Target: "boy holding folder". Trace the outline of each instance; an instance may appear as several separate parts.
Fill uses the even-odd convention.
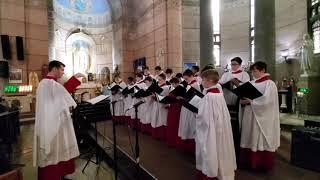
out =
[[[207,70],[202,73],[202,84],[204,88],[204,92],[205,96],[200,101],[196,118],[196,157],[197,179],[200,180],[209,179],[230,180],[234,180],[234,172],[236,169],[236,161],[230,119],[230,115],[222,92],[218,85],[217,85],[219,78],[218,72],[214,70]]]

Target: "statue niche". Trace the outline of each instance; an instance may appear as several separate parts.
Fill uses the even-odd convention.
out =
[[[73,71],[74,75],[76,73],[86,74],[89,72],[91,64],[90,47],[86,42],[79,40],[77,41],[75,41],[72,45],[72,53],[73,67]]]

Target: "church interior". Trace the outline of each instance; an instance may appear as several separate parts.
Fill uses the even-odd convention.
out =
[[[147,67],[154,76],[158,73],[156,67],[161,67],[163,71],[170,68],[175,75],[197,66],[202,69],[210,63],[219,76],[232,71],[232,58],[241,57],[241,70],[250,74],[253,63],[263,61],[267,66],[267,71],[277,88],[278,109],[280,128],[280,146],[274,153],[274,168],[268,172],[252,171],[241,167],[237,164],[234,180],[286,180],[320,180],[320,174],[320,81],[320,0],[314,0],[0,0],[0,33],[1,37],[0,50],[0,180],[30,180],[37,179],[38,168],[33,166],[34,136],[37,105],[37,89],[50,70],[49,63],[56,59],[64,64],[64,74],[57,82],[62,84],[75,74],[81,84],[72,95],[80,110],[80,103],[102,95],[106,87],[110,87],[115,79],[120,77],[124,82],[130,77],[134,78]],[[124,179],[142,179],[179,180],[196,179],[196,161],[195,154],[177,148],[169,147],[166,143],[143,132],[120,115],[120,118],[111,117],[107,120],[92,123],[84,129],[77,123],[75,109],[71,109],[72,115],[81,156],[75,158],[75,172],[67,176],[68,179],[82,180],[105,179],[109,180]],[[229,108],[231,118],[238,118],[238,110],[234,116]],[[107,107],[114,107],[115,101],[110,101]],[[107,112],[115,116],[115,107]],[[99,114],[100,107],[96,107],[95,114]],[[241,135],[233,132],[234,138]],[[86,136],[82,135],[83,131],[87,131]]]

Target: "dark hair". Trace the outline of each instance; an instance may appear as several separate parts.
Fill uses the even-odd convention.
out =
[[[250,70],[252,71],[254,69],[258,69],[256,70],[263,71],[263,69],[266,73],[267,69],[267,64],[266,63],[261,61],[258,61],[256,62],[250,66]]]
[[[198,72],[199,72],[200,68],[199,70],[199,66],[192,66],[192,70],[194,70]]]
[[[209,64],[204,67],[203,68],[201,71],[201,73],[207,70],[213,69],[214,71],[215,68],[213,64]]]
[[[164,80],[166,80],[166,75],[162,73],[158,76]]]
[[[177,84],[179,84],[180,81],[179,80],[177,77],[174,77],[169,81],[172,85],[172,83]]]
[[[132,77],[128,77],[128,80],[131,82],[135,81],[134,80],[134,78]]]
[[[156,66],[155,69],[156,70],[161,71],[161,67],[160,66]]]
[[[173,72],[174,71],[170,68],[167,68],[165,72],[167,74],[172,74]]]
[[[149,76],[145,78],[144,81],[148,81],[153,82],[153,78]]]
[[[135,76],[138,77],[143,78],[143,74],[141,73],[136,73]]]
[[[146,66],[142,69],[145,70],[149,70],[149,68],[150,67]]]
[[[182,73],[177,73],[176,76],[176,78],[182,78],[183,77]]]
[[[238,63],[240,66],[242,63],[242,59],[239,57],[233,57],[235,58],[231,59],[231,62],[234,61]]]
[[[53,68],[57,68],[57,69],[61,68],[62,67],[60,66],[65,67],[65,63],[64,65],[62,62],[55,60],[51,61],[50,60],[48,68],[49,72],[53,70]]]
[[[183,76],[189,76],[190,77],[194,75],[192,71],[193,70],[188,69],[183,72]]]

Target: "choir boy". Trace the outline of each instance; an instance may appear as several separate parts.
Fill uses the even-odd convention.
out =
[[[135,90],[135,93],[140,89],[146,90],[147,88],[146,84],[145,83],[143,78],[144,78],[142,73],[136,73],[135,76],[136,82],[134,86]],[[138,117],[136,118],[140,119],[144,116],[145,110],[145,102],[138,107]],[[135,110],[136,109],[132,108],[129,113],[131,114],[131,120],[132,120],[130,124],[133,128],[135,124]],[[139,97],[134,97],[133,99],[133,103],[131,104],[135,105],[134,104],[139,102],[143,100],[143,98]]]
[[[233,89],[238,86],[246,82],[250,81],[250,77],[247,72],[243,71],[241,67],[242,61],[243,60],[239,57],[234,57],[236,58],[231,59],[231,72],[228,72],[224,73],[219,81],[220,84],[223,85],[227,83],[231,82],[230,86],[233,86],[229,88],[231,88]],[[224,95],[227,105],[236,105],[238,97],[228,89],[224,87],[223,91]]]
[[[245,105],[242,121],[241,140],[240,161],[240,165],[246,168],[250,168],[259,170],[270,171],[273,167],[275,150],[280,146],[280,126],[279,117],[278,94],[277,85],[270,79],[270,75],[266,73],[267,65],[263,62],[255,62],[250,68],[254,80],[250,81],[255,88],[261,92],[264,95],[253,100],[247,99],[241,100],[241,104]]]
[[[132,94],[128,94],[124,96],[124,106],[125,118],[127,122],[129,122],[131,118],[130,111],[128,110],[133,104],[133,99]],[[132,77],[128,77],[127,82],[127,84],[128,90],[132,88],[134,88],[134,78]]]
[[[180,116],[181,108],[181,103],[177,102],[176,103],[170,104],[168,108],[167,125],[167,134],[166,141],[168,146],[171,147],[175,147],[179,144],[180,140],[178,136],[178,132]],[[175,77],[173,77],[170,81],[171,85],[171,89],[169,94],[168,96],[170,96],[174,98],[176,98],[176,96],[171,93],[171,91],[172,91],[179,86],[182,86],[180,83],[179,79]]]
[[[152,136],[157,139],[164,140],[165,140],[166,136],[167,117],[168,111],[165,105],[159,102],[157,102],[158,106],[158,116],[156,120],[151,122],[151,125],[153,129],[152,132]],[[166,84],[166,77],[163,73],[159,75],[158,79],[158,83],[159,87],[163,89],[161,93],[159,94],[162,96],[167,96],[169,93],[169,87],[171,87]]]
[[[194,76],[199,84],[201,84],[202,78],[201,80],[200,71],[199,73],[200,69],[199,66],[192,66],[192,71],[194,74]]]
[[[169,81],[170,81],[173,76],[174,76],[173,71],[171,68],[167,68],[165,72],[166,77],[166,81],[168,85],[170,85]]]
[[[146,134],[151,135],[152,130],[151,123],[152,122],[157,120],[157,114],[158,106],[156,100],[155,102],[155,98],[154,94],[151,94],[146,97],[144,97],[145,103],[145,115],[141,117],[140,121],[141,123],[141,131]],[[147,89],[155,85],[152,78],[150,77],[146,77],[144,81],[146,85]]]
[[[144,68],[143,72],[145,77],[149,77],[150,76],[152,78],[154,78],[150,71],[148,66],[144,67]]]
[[[179,137],[183,140],[183,147],[186,152],[193,153],[195,152],[195,144],[194,140],[195,136],[195,120],[196,114],[185,107],[182,107],[181,110],[180,114],[179,129],[178,133]],[[190,69],[188,69],[184,71],[183,76],[184,80],[188,83],[187,90],[191,87],[195,88],[197,91],[201,92],[200,84],[198,83]],[[181,146],[179,146],[180,150]]]
[[[218,72],[214,70],[207,70],[202,73],[202,84],[204,87],[205,96],[202,98],[198,108],[198,113],[196,119],[196,158],[197,180],[234,180],[234,178],[236,167],[236,161],[230,119],[230,115],[222,92],[217,85],[219,78]]]
[[[163,73],[164,73],[161,68],[160,66],[156,66],[154,69],[155,71],[155,75],[154,80],[155,78],[157,82],[158,80],[158,76]]]
[[[126,84],[118,75],[114,77],[114,79],[113,84],[112,82],[110,86],[112,92],[111,99],[114,103],[113,104],[114,112],[113,116],[115,121],[119,122],[124,119],[124,105],[123,96],[121,92],[122,90],[126,88]]]

